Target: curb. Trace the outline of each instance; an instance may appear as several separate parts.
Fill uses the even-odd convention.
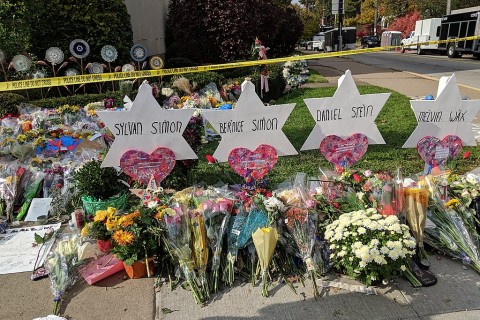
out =
[[[430,80],[437,81],[438,83],[439,79],[437,78],[425,75],[412,72],[408,71],[402,71],[402,72],[418,77]],[[457,85],[460,87],[480,92],[480,89],[466,85],[460,84]]]

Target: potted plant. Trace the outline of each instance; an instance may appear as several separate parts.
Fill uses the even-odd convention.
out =
[[[81,167],[74,175],[75,185],[79,194],[81,194],[81,198],[83,206],[87,215],[92,214],[99,210],[104,210],[109,207],[113,207],[121,210],[125,208],[126,204],[128,187],[123,181],[127,180],[127,176],[123,173],[119,173],[116,169],[109,167],[101,167],[101,161],[97,160],[91,160]]]
[[[113,248],[111,240],[113,228],[116,219],[118,219],[118,216],[115,216],[116,208],[110,207],[106,210],[100,210],[95,212],[95,215],[87,215],[87,222],[81,231],[81,237],[88,237],[96,240],[98,248],[101,252],[109,253],[112,248]]]
[[[153,261],[152,256],[158,248],[158,240],[160,232],[159,224],[157,219],[160,215],[155,208],[140,207],[132,212],[125,215],[121,216],[115,221],[114,230],[112,235],[113,245],[112,253],[120,260],[124,263],[125,269],[130,278],[134,279],[152,275],[153,271]]]

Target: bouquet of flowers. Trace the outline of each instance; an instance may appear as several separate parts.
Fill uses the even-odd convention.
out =
[[[230,286],[232,286],[234,281],[234,265],[237,259],[237,255],[239,248],[238,240],[241,233],[246,223],[247,219],[247,213],[242,203],[238,203],[238,214],[233,216],[230,220],[231,222],[231,228],[229,228],[227,235],[227,247],[228,251],[227,256],[227,264],[224,275],[223,280],[226,283]]]
[[[318,288],[316,282],[316,273],[317,267],[312,257],[313,250],[317,235],[317,231],[318,215],[316,211],[312,210],[314,203],[313,199],[308,199],[305,191],[299,186],[294,186],[293,189],[283,192],[280,196],[285,204],[289,206],[285,213],[285,221],[287,229],[292,236],[296,244],[301,257],[312,280],[314,291],[313,293],[316,300],[319,295]]]
[[[268,297],[268,272],[269,264],[275,250],[276,245],[278,238],[278,234],[276,229],[272,228],[258,228],[252,235],[254,245],[259,258],[260,265],[262,274],[262,294],[264,297]]]
[[[389,278],[396,273],[407,272],[408,261],[414,253],[416,244],[414,239],[410,235],[408,226],[401,224],[395,215],[384,217],[374,209],[366,209],[343,214],[335,221],[326,227],[325,238],[329,243],[332,251],[331,258],[338,269],[345,270],[350,277],[359,279],[368,286],[374,281]]]
[[[163,215],[167,234],[167,238],[165,242],[167,249],[172,257],[178,261],[181,270],[191,290],[197,304],[203,303],[208,298],[204,296],[204,292],[201,287],[201,283],[194,270],[195,264],[192,251],[190,247],[191,243],[191,235],[189,218],[186,210],[181,207],[179,203],[175,203],[167,208],[163,209]]]
[[[114,227],[118,220],[118,216],[114,217],[116,212],[116,208],[110,207],[106,210],[99,210],[95,212],[95,215],[86,215],[87,222],[81,231],[81,237],[88,237],[97,240],[101,240],[106,241],[111,239]]]
[[[233,207],[233,202],[229,199],[220,197],[215,200],[215,203],[209,201],[203,204],[204,213],[207,236],[213,253],[211,269],[212,269],[213,287],[213,292],[218,292],[218,281],[222,250],[223,246],[223,241],[231,215],[231,211]]]
[[[203,296],[208,300],[210,290],[209,288],[207,274],[207,267],[209,255],[209,251],[207,239],[207,231],[205,225],[203,211],[195,208],[190,208],[188,212],[192,237],[192,244],[194,261],[199,274],[199,278]]]
[[[306,60],[299,60],[295,61],[288,61],[284,64],[283,71],[283,76],[289,86],[293,89],[297,89],[306,82],[310,73],[308,67]]]
[[[453,198],[463,198],[463,203],[467,206],[471,206],[472,202],[476,202],[479,198],[480,194],[480,176],[473,173],[469,173],[463,176],[460,176],[453,174],[448,177],[448,184],[450,196]]]
[[[438,186],[431,177],[426,177],[425,180],[429,188],[431,195],[431,203],[428,218],[434,225],[425,229],[425,241],[434,247],[439,249],[447,253],[453,257],[461,259],[465,264],[470,266],[480,273],[480,267],[479,246],[478,239],[480,238],[475,228],[473,214],[466,208],[461,203],[458,199],[453,199],[446,203],[442,202],[441,191]]]
[[[75,269],[80,261],[78,257],[79,238],[75,236],[69,237],[59,242],[55,250],[50,253],[45,263],[45,269],[48,271],[51,282],[51,289],[54,296],[53,311],[53,315],[58,315],[60,311],[60,306],[63,295],[67,289],[75,283],[75,279],[74,275]]]

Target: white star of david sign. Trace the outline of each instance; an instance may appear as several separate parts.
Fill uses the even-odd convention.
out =
[[[220,135],[222,139],[213,156],[220,162],[224,162],[228,160],[229,153],[236,148],[246,148],[252,150],[256,149],[260,144],[266,144],[275,148],[279,156],[292,155],[299,154],[283,132],[282,128],[288,117],[296,104],[290,104],[269,106],[265,106],[255,92],[255,88],[254,84],[250,82],[246,82],[234,110],[214,110],[202,113]]]
[[[369,144],[386,144],[374,121],[385,104],[391,93],[384,93],[360,95],[349,69],[343,76],[338,79],[338,87],[333,97],[321,98],[304,99],[306,105],[314,119],[316,124],[309,136],[300,150],[306,150],[319,149],[321,141],[328,135],[335,135],[344,138],[356,133],[361,133],[368,137]]]
[[[402,148],[412,148],[417,146],[418,141],[426,136],[432,136],[441,140],[448,135],[455,135],[462,139],[463,145],[472,146],[476,145],[475,137],[472,126],[472,122],[475,116],[480,109],[480,100],[462,100],[461,94],[459,90],[455,75],[447,76],[440,79],[436,100],[411,100],[410,103],[418,123],[416,128]]]
[[[197,159],[197,156],[183,137],[182,134],[195,110],[191,109],[170,110],[164,109],[158,104],[152,94],[152,87],[144,82],[140,87],[137,95],[129,111],[107,111],[97,112],[100,118],[114,135],[115,139],[102,164],[103,167],[114,166],[120,166],[120,159],[124,153],[130,150],[136,150],[150,153],[160,147],[170,148],[174,153],[176,160],[189,159]]]

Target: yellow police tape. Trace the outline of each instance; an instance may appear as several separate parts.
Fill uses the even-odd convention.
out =
[[[230,63],[201,66],[139,71],[81,75],[49,78],[43,78],[4,82],[0,82],[0,92],[5,91],[32,89],[59,86],[75,85],[100,82],[129,80],[139,78],[157,77],[189,73],[209,71],[268,64],[285,63],[283,62],[291,61],[328,58],[331,57],[336,57],[396,49],[401,48],[401,46],[386,46],[372,48],[313,54],[270,59],[238,62]],[[434,41],[415,43],[408,46],[439,44],[444,43],[456,43],[464,41],[480,39],[480,36],[473,36],[469,37],[438,41]]]

